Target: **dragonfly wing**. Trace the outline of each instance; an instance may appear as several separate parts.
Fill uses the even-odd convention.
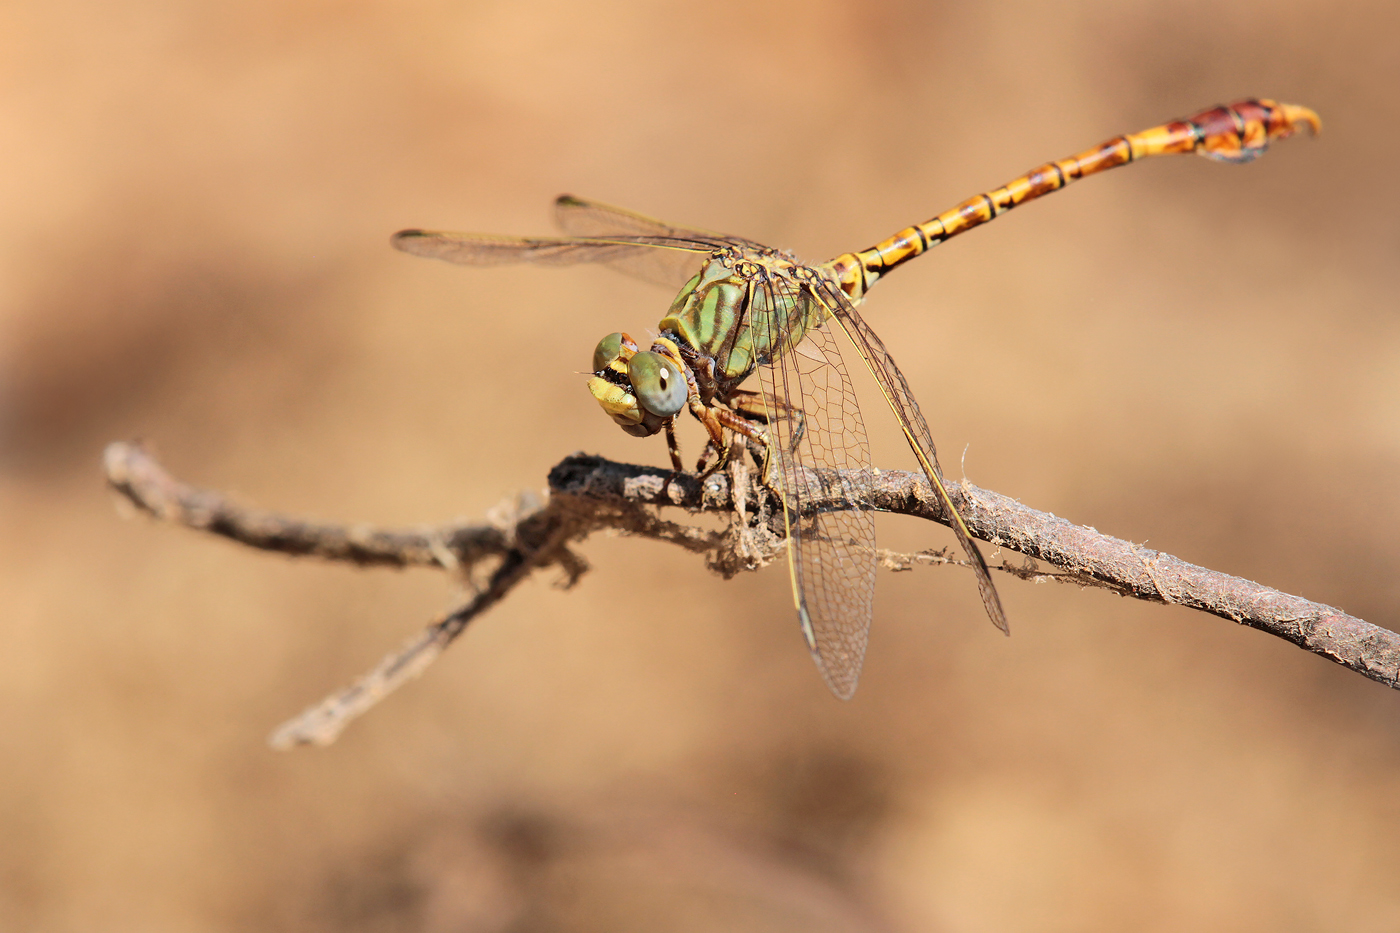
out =
[[[635,235],[672,237],[685,236],[723,239],[719,235],[696,229],[689,229],[667,224],[659,220],[615,206],[566,194],[558,197],[555,202],[556,220],[561,230],[572,236],[588,236]]]
[[[823,301],[834,316],[833,325],[842,329],[858,351],[875,377],[943,507],[952,519],[950,525],[976,574],[979,591],[988,616],[999,629],[1010,634],[1005,614],[985,561],[947,493],[932,438],[925,419],[906,381],[881,339],[859,314],[852,303],[838,285],[825,281],[817,288]]]
[[[674,238],[650,236],[575,237],[516,237],[496,235],[430,231],[409,229],[394,234],[390,243],[397,249],[410,254],[465,265],[495,265],[521,263],[568,265],[587,263],[621,263],[654,253],[679,254],[689,263],[697,264],[714,249],[709,245]]]
[[[762,246],[750,240],[699,229],[671,225],[629,210],[569,195],[561,195],[555,202],[556,220],[561,230],[574,237],[597,238],[638,237],[690,244],[710,252],[732,246],[763,250]],[[680,287],[696,272],[696,265],[682,254],[654,252],[650,254],[638,254],[633,261],[626,263],[612,262],[616,268],[645,280],[672,287]]]
[[[555,202],[556,218],[561,230],[574,237],[607,237],[617,235],[649,236],[688,240],[706,243],[718,248],[728,245],[742,245],[763,249],[762,245],[750,240],[703,229],[674,225],[622,208],[565,194],[558,197]]]
[[[859,508],[858,493],[838,471],[868,467],[869,451],[864,427],[849,378],[830,331],[822,328],[794,338],[790,317],[781,310],[798,302],[820,316],[820,308],[809,291],[793,282],[780,282],[754,284],[755,293],[750,303],[750,323],[760,344],[779,348],[773,364],[759,367],[764,402],[768,412],[774,478],[783,494],[794,598],[805,638],[826,683],[839,698],[848,699],[854,694],[863,662],[872,615],[876,570],[873,515]]]

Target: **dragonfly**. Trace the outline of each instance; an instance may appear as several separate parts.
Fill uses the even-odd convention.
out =
[[[781,503],[793,600],[804,639],[827,685],[838,698],[849,699],[856,689],[871,626],[877,564],[873,516],[861,501],[860,470],[870,467],[866,428],[835,335],[844,336],[877,383],[973,570],[987,615],[1002,632],[1009,633],[1006,615],[985,560],[947,489],[928,424],[886,344],[857,310],[877,280],[939,244],[1082,178],[1152,156],[1195,153],[1226,163],[1246,163],[1263,154],[1270,143],[1305,127],[1314,135],[1321,131],[1319,116],[1307,107],[1251,98],[1112,139],[1078,154],[1043,165],[860,251],[808,266],[789,253],[745,238],[671,225],[626,210],[566,195],[556,199],[556,217],[565,237],[529,237],[405,230],[393,235],[392,246],[407,253],[466,265],[602,263],[679,290],[648,350],[623,331],[604,336],[594,351],[589,389],[604,411],[629,434],[643,437],[665,432],[673,469],[683,470],[674,423],[688,409],[709,435],[700,469],[714,471],[742,446],[759,452],[762,481]],[[757,372],[758,391],[742,387]]]

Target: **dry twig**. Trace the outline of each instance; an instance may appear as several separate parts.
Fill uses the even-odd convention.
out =
[[[559,565],[569,586],[588,570],[586,562],[568,547],[598,530],[609,530],[669,542],[706,557],[710,567],[726,575],[767,565],[785,546],[768,492],[743,471],[706,477],[576,455],[561,461],[549,474],[550,494],[545,502],[526,496],[496,510],[494,521],[479,525],[455,523],[406,531],[309,523],[236,505],[218,493],[197,489],[175,480],[140,446],[115,442],[104,453],[108,483],[139,508],[163,520],[220,535],[258,549],[377,566],[432,566],[470,574],[489,564],[485,582],[470,601],[441,618],[359,680],[280,727],[270,739],[275,747],[330,743],[349,722],[427,666],[479,615],[537,569]],[[1400,635],[1322,605],[1081,527],[965,482],[948,486],[950,496],[974,536],[1059,568],[1051,573],[1004,564],[1001,569],[1024,579],[1058,581],[1107,588],[1123,596],[1191,607],[1273,634],[1393,688],[1400,687]],[[861,502],[868,508],[948,523],[923,474],[889,471],[851,471],[831,488],[865,489]],[[658,506],[740,515],[724,533],[661,520]],[[911,556],[880,552],[883,566],[907,570],[915,563],[962,563],[936,551]],[[833,504],[813,501],[814,510]]]

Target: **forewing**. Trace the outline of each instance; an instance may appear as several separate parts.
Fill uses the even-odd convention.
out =
[[[654,236],[708,243],[716,247],[727,245],[741,245],[763,249],[762,245],[744,238],[698,228],[673,225],[630,210],[566,194],[555,199],[556,218],[561,230],[572,236],[585,237],[607,237],[617,235]]]
[[[823,282],[818,288],[820,295],[835,316],[830,327],[840,327],[850,339],[878,382],[907,439],[943,506],[951,518],[950,525],[974,569],[980,594],[988,616],[999,629],[1009,634],[1009,629],[1003,608],[984,559],[947,493],[932,438],[925,419],[906,381],[881,339],[863,319],[845,294],[834,284]]]
[[[397,249],[416,256],[439,259],[457,264],[482,266],[527,263],[547,265],[569,265],[591,263],[606,263],[631,274],[671,287],[679,287],[693,274],[705,257],[718,247],[694,240],[645,235],[625,235],[602,237],[523,237],[416,230],[403,230],[391,237],[391,244]]]
[[[869,448],[851,383],[828,328],[819,328],[794,341],[783,306],[794,301],[815,305],[813,293],[797,283],[780,281],[754,284],[755,295],[750,304],[750,322],[760,343],[781,347],[774,364],[759,367],[763,396],[769,415],[777,484],[782,489],[789,542],[789,563],[796,606],[806,641],[829,688],[840,698],[849,699],[855,691],[863,661],[872,616],[876,569],[873,516],[859,507],[859,492],[838,471],[859,469],[869,465]]]
[[[761,245],[747,239],[699,229],[671,225],[647,216],[618,207],[569,195],[562,195],[555,201],[556,219],[561,230],[574,237],[596,238],[639,237],[671,243],[686,243],[709,252],[733,246],[763,250]],[[649,281],[675,287],[685,283],[695,271],[695,264],[682,255],[660,253],[639,254],[627,264],[613,263],[619,269]]]

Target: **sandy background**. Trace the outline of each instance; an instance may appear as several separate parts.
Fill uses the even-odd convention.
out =
[[[596,569],[567,594],[536,578],[474,627],[436,667],[323,750],[276,754],[262,744],[271,727],[369,666],[457,596],[440,574],[356,571],[269,556],[117,513],[98,471],[106,441],[142,437],[183,477],[297,515],[398,524],[480,516],[576,449],[662,465],[665,444],[628,438],[599,413],[577,374],[604,332],[651,328],[670,296],[604,269],[468,271],[391,252],[386,237],[406,225],[544,234],[552,197],[565,190],[824,257],[869,243],[1045,160],[1251,93],[1315,106],[1327,125],[1321,140],[1291,139],[1250,167],[1161,159],[1095,179],[956,241],[880,285],[866,307],[923,400],[948,471],[1062,516],[1394,626],[1400,618],[1400,319],[1400,206],[1393,166],[1400,142],[1400,13],[1393,3],[889,3],[175,2],[55,2],[0,5],[0,930],[28,931],[1393,930],[1400,927],[1400,695],[1272,638],[1194,613],[1063,587],[1000,581],[1015,637],[991,629],[965,572],[935,569],[882,577],[866,674],[851,704],[829,696],[801,645],[781,568],[723,583],[695,559],[657,545],[600,537],[581,548]],[[951,543],[945,530],[892,519],[882,540],[909,549]],[[893,422],[867,405],[879,465],[907,466]]]

